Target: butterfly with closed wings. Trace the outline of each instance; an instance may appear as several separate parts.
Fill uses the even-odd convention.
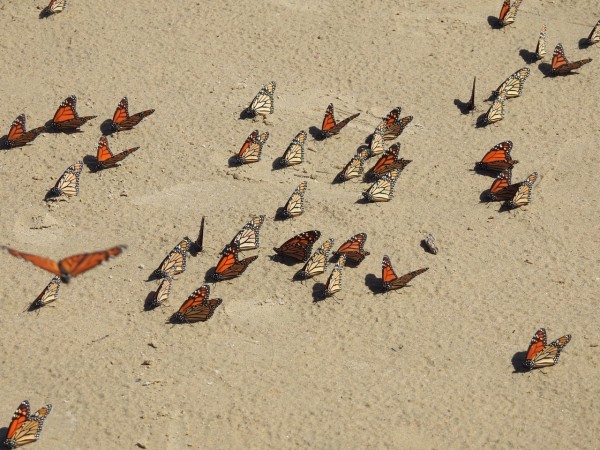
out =
[[[297,277],[301,279],[307,279],[323,273],[326,271],[329,261],[329,254],[333,245],[334,241],[333,239],[328,239],[316,250],[306,262],[302,269],[297,273]]]
[[[60,105],[53,118],[48,125],[49,129],[55,131],[69,133],[80,131],[79,127],[97,116],[93,116],[79,117],[76,109],[77,101],[77,97],[73,95],[65,99]]]
[[[337,175],[335,179],[336,182],[343,182],[348,180],[354,178],[358,177],[364,173],[365,162],[369,155],[368,149],[362,148],[358,150],[356,155],[352,157],[350,161],[346,165]]]
[[[514,166],[519,161],[511,159],[511,151],[513,147],[512,141],[508,140],[495,145],[485,154],[481,161],[475,163],[475,169],[478,170],[501,172]]]
[[[26,132],[26,118],[24,114],[20,114],[12,123],[9,131],[6,137],[2,143],[2,146],[6,148],[12,148],[24,146],[36,139],[39,135],[45,131],[45,127],[38,127]]]
[[[44,289],[31,304],[28,310],[32,311],[40,308],[44,306],[57,300],[58,298],[58,292],[61,284],[61,280],[59,276],[54,276],[49,283]]]
[[[364,259],[364,258],[370,254],[369,252],[364,250],[364,246],[367,239],[367,233],[358,233],[350,238],[341,245],[333,254],[335,257],[339,257],[342,255],[346,255],[348,259],[353,262],[357,265],[361,263]]]
[[[186,269],[187,261],[187,256],[193,244],[191,240],[187,237],[184,237],[181,242],[176,245],[166,256],[158,267],[158,268],[153,271],[151,278],[161,278],[168,277],[172,278],[176,275],[183,273]]]
[[[28,401],[24,400],[15,411],[6,433],[6,437],[3,445],[10,449],[14,449],[38,440],[42,431],[45,420],[52,409],[52,404],[45,405],[33,414],[30,414],[30,405]]]
[[[327,108],[325,114],[322,124],[321,130],[321,134],[324,138],[328,138],[335,135],[339,134],[342,129],[352,120],[359,116],[361,114],[359,113],[354,114],[339,122],[335,121],[334,111],[334,107],[332,103],[330,103]]]
[[[172,286],[173,279],[167,275],[161,281],[155,292],[153,294],[148,304],[149,308],[155,308],[160,306],[164,304],[167,300],[170,294]]]
[[[216,281],[231,279],[242,275],[250,264],[258,258],[256,255],[240,260],[238,256],[239,249],[237,243],[232,244],[228,244],[222,252],[222,256],[217,265],[214,272],[213,277]]]
[[[243,226],[241,230],[237,233],[231,241],[229,245],[236,245],[239,251],[258,249],[260,242],[259,235],[260,229],[263,224],[265,219],[264,215],[254,217]]]
[[[154,113],[154,109],[147,110],[130,115],[128,109],[128,101],[127,97],[123,97],[120,101],[113,115],[110,125],[111,129],[115,132],[127,130],[131,130],[135,126],[144,118]]]
[[[276,86],[276,81],[272,81],[261,87],[261,88],[245,111],[249,116],[255,117],[259,115],[265,118],[269,114],[273,114],[274,110],[274,94]]]
[[[170,320],[173,323],[191,323],[208,320],[212,317],[217,307],[222,304],[222,299],[218,298],[213,299],[209,299],[210,289],[209,285],[204,285],[197,289],[185,300],[176,313],[174,313]]]
[[[81,172],[83,168],[83,161],[79,161],[68,167],[56,182],[55,186],[48,191],[45,197],[45,200],[53,200],[62,197],[67,198],[79,195],[79,181]]]
[[[530,74],[530,69],[525,67],[520,69],[507,78],[497,89],[492,92],[492,95],[496,97],[500,96],[504,94],[505,99],[517,97],[521,95],[525,81]]]
[[[260,161],[263,147],[269,136],[269,132],[258,133],[260,132],[258,130],[254,130],[247,138],[235,157],[234,158],[234,163],[238,165],[254,163]]]
[[[279,167],[288,167],[294,165],[301,164],[304,160],[304,148],[305,142],[307,138],[307,134],[305,131],[301,131],[295,136],[287,148],[283,155],[279,160]]]
[[[498,17],[500,24],[504,27],[512,23],[516,20],[516,16],[522,0],[516,0],[511,4],[511,0],[504,0],[501,10]]]
[[[388,148],[381,156],[374,166],[365,174],[365,179],[378,179],[395,169],[401,172],[408,164],[412,162],[411,160],[405,160],[399,157],[400,149],[400,143],[395,143]]]
[[[389,202],[393,196],[396,183],[400,173],[399,169],[394,169],[381,177],[366,190],[362,194],[364,199],[369,202]]]
[[[313,245],[320,237],[321,233],[317,230],[312,230],[297,234],[285,242],[279,247],[274,247],[273,249],[278,255],[291,258],[303,262],[307,261],[311,254]]]
[[[328,278],[325,284],[323,289],[322,296],[324,298],[332,296],[338,292],[342,289],[342,276],[346,261],[346,254],[340,256]]]
[[[304,210],[304,195],[307,188],[307,181],[303,181],[294,191],[288,200],[283,208],[279,211],[279,215],[282,219],[286,219],[295,217],[303,214]]]

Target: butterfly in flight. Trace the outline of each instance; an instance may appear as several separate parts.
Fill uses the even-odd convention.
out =
[[[183,240],[172,249],[163,260],[157,269],[155,269],[152,275],[152,278],[156,278],[173,277],[184,272],[187,264],[187,256],[193,244],[189,238],[184,237]]]
[[[222,252],[222,256],[216,267],[213,277],[216,281],[231,279],[242,275],[249,265],[259,257],[257,255],[240,260],[238,254],[239,249],[237,244],[228,244]]]
[[[562,44],[558,43],[555,48],[553,54],[552,63],[551,61],[552,74],[557,75],[563,75],[568,74],[572,71],[577,69],[593,60],[591,58],[587,58],[582,60],[571,62],[566,58]]]
[[[536,58],[539,60],[543,59],[547,53],[546,48],[546,26],[545,23],[542,27],[539,35],[537,44],[535,52]]]
[[[498,18],[502,26],[506,26],[514,22],[519,8],[523,0],[515,0],[511,6],[511,0],[504,0],[500,13]]]
[[[346,260],[346,255],[341,255],[331,272],[324,286],[322,295],[324,298],[332,296],[336,293],[340,291],[342,287],[342,276],[343,270],[345,266]]]
[[[276,86],[276,81],[271,81],[262,87],[256,95],[246,110],[246,111],[250,116],[255,117],[259,115],[265,118],[269,114],[273,114],[274,110],[274,94]]]
[[[247,138],[237,154],[234,158],[234,163],[239,165],[253,163],[260,161],[262,149],[269,136],[269,132],[259,133],[258,130],[254,130]]]
[[[209,299],[210,289],[209,285],[204,285],[197,289],[196,289],[180,307],[178,311],[171,316],[171,322],[176,323],[191,323],[208,320],[212,317],[217,307],[222,304],[222,299],[218,298],[213,299]]]
[[[360,264],[364,259],[364,258],[370,254],[369,252],[364,250],[364,245],[366,241],[367,237],[366,233],[358,233],[350,238],[341,245],[338,250],[334,252],[334,256],[339,257],[342,255],[346,255],[348,259],[352,261],[357,264]]]
[[[71,197],[79,195],[79,181],[81,172],[83,168],[83,161],[79,161],[68,167],[57,181],[54,187],[50,189],[46,195],[46,200],[55,199],[61,197]]]
[[[598,42],[600,42],[600,19],[593,28],[588,37],[587,40],[588,45],[592,45]]]
[[[411,160],[405,160],[399,157],[400,147],[400,143],[395,143],[388,148],[381,156],[374,166],[365,174],[365,179],[378,179],[395,169],[401,172],[408,164],[412,162]]]
[[[102,136],[99,141],[97,147],[97,158],[96,169],[99,170],[116,167],[120,161],[121,161],[130,154],[134,152],[140,148],[136,147],[125,150],[115,155],[111,151],[108,145],[108,141],[106,137]]]
[[[428,268],[422,268],[398,277],[392,267],[389,257],[385,255],[382,261],[382,271],[383,291],[386,292],[392,290],[400,289],[406,287],[412,279],[428,270]]]
[[[394,169],[384,175],[371,185],[367,190],[362,193],[364,199],[370,202],[388,202],[393,197],[394,189],[400,172],[398,169]]]
[[[571,340],[571,335],[565,335],[547,345],[547,337],[545,328],[539,328],[532,338],[526,355],[526,359],[523,364],[526,368],[531,369],[547,367],[557,364],[559,359],[560,354],[563,349]]]
[[[24,146],[36,139],[39,135],[45,131],[45,127],[41,127],[35,128],[29,131],[26,131],[26,118],[24,114],[21,114],[13,121],[7,136],[3,143],[5,147],[12,148]]]
[[[49,283],[44,289],[31,304],[29,308],[30,311],[40,308],[44,306],[57,300],[58,298],[58,293],[61,283],[61,278],[58,276],[54,276]]]
[[[67,4],[67,0],[51,0],[49,4],[40,12],[40,17],[44,18],[50,16],[50,15],[59,13],[63,11]]]
[[[151,109],[136,113],[137,114],[130,115],[128,111],[128,101],[127,97],[123,97],[120,101],[115,111],[110,125],[113,131],[117,132],[119,131],[130,130],[140,122],[141,120],[155,112],[155,110]]]
[[[510,209],[514,209],[528,204],[531,202],[531,198],[533,187],[534,182],[536,181],[538,176],[536,171],[529,176],[527,180],[519,184],[518,188],[516,192],[512,198],[506,202],[505,206]]]
[[[306,262],[302,269],[296,275],[301,279],[307,279],[323,273],[326,271],[328,265],[329,255],[334,242],[334,239],[328,239],[316,250]]]
[[[6,438],[3,444],[6,447],[12,449],[34,442],[38,440],[42,431],[43,425],[46,418],[52,409],[52,404],[47,404],[35,412],[34,414],[30,414],[30,403],[25,399],[19,406],[14,413],[10,424],[6,433]]]
[[[230,245],[236,245],[239,251],[258,249],[260,242],[259,235],[260,229],[265,219],[264,215],[254,217],[244,225],[240,231],[236,234],[230,243]]]
[[[477,162],[475,165],[476,170],[484,170],[501,172],[514,166],[519,161],[511,159],[511,151],[513,147],[512,141],[507,140],[495,145],[485,154],[481,161]]]
[[[161,281],[158,287],[152,296],[150,300],[149,305],[152,309],[160,306],[164,304],[167,300],[171,292],[172,284],[173,279],[169,276],[165,276]]]
[[[322,124],[321,133],[324,138],[328,138],[332,136],[337,135],[350,121],[354,119],[360,115],[360,113],[354,114],[339,122],[335,121],[334,111],[334,107],[332,103],[330,103],[327,108],[325,114]]]
[[[51,259],[22,252],[3,246],[10,254],[16,257],[21,258],[43,269],[61,277],[62,281],[69,282],[72,277],[75,277],[95,267],[113,257],[120,255],[127,246],[123,245],[119,245],[102,251],[72,255],[57,262]]]
[[[301,215],[304,211],[304,195],[307,188],[307,181],[303,181],[294,191],[288,200],[285,205],[281,210],[279,214],[281,218],[286,219],[294,217]]]
[[[300,233],[287,240],[278,248],[274,247],[273,249],[278,255],[291,258],[303,262],[307,261],[311,254],[313,245],[320,237],[321,233],[317,230],[313,230]]]
[[[51,130],[69,133],[79,131],[79,127],[97,116],[93,116],[79,117],[79,116],[76,110],[77,99],[75,95],[72,95],[65,99],[58,108],[53,118],[49,123],[49,127]]]
[[[521,68],[510,76],[494,91],[492,93],[493,96],[501,96],[503,93],[505,98],[512,98],[520,96],[522,92],[525,81],[530,74],[530,68]]]
[[[304,148],[305,142],[307,138],[307,134],[305,131],[301,131],[295,136],[287,148],[283,155],[279,160],[279,165],[282,167],[288,167],[294,165],[301,164],[304,160]]]

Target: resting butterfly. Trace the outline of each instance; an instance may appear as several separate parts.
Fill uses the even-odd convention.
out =
[[[230,243],[230,245],[237,245],[238,250],[241,251],[256,249],[259,247],[260,242],[259,235],[260,229],[263,224],[265,219],[264,215],[254,217],[244,225],[244,226],[234,237]]]
[[[302,269],[298,272],[298,276],[302,279],[307,279],[313,277],[326,271],[328,264],[329,254],[333,245],[334,241],[333,239],[328,239],[318,248],[306,262]]]
[[[118,162],[122,161],[126,157],[140,148],[136,147],[125,150],[115,155],[111,152],[109,147],[107,138],[104,136],[102,136],[99,141],[97,147],[97,163],[96,167],[98,171],[99,170],[116,167]]]
[[[503,26],[507,26],[515,21],[517,12],[519,7],[523,0],[515,0],[511,7],[511,0],[504,0],[500,13],[498,18]]]
[[[378,179],[382,176],[396,169],[400,172],[412,161],[399,158],[400,146],[398,142],[389,147],[372,168],[365,174],[365,178],[371,178]]]
[[[6,147],[11,148],[24,146],[38,137],[42,133],[45,131],[45,127],[39,127],[26,132],[26,118],[24,114],[20,114],[13,122],[6,138],[5,143]]]
[[[276,81],[271,81],[262,87],[256,95],[249,106],[246,110],[250,115],[255,116],[260,115],[264,117],[269,114],[273,114],[274,110],[274,93],[276,86]]]
[[[539,35],[537,44],[535,52],[537,60],[542,59],[543,59],[547,53],[545,44],[546,40],[546,27],[545,23],[542,27]]]
[[[488,151],[481,160],[475,164],[475,168],[481,170],[496,171],[500,172],[513,167],[518,161],[512,159],[510,154],[513,146],[513,142],[508,140],[497,144]]]
[[[63,132],[73,132],[78,131],[79,127],[97,116],[93,116],[79,117],[79,116],[76,110],[77,99],[75,95],[67,97],[61,104],[49,124],[50,129]]]
[[[307,261],[311,254],[313,245],[320,237],[321,233],[317,230],[313,230],[311,231],[307,231],[294,236],[285,242],[279,247],[273,249],[278,255],[295,259],[302,262]]]
[[[356,263],[356,264],[360,264],[364,259],[364,258],[370,254],[369,252],[364,250],[364,245],[366,241],[367,237],[366,233],[358,233],[350,238],[339,247],[338,250],[334,252],[334,256],[338,257],[342,255],[346,255],[348,259]]]
[[[128,109],[128,101],[127,97],[123,97],[120,101],[115,111],[110,125],[113,131],[117,132],[119,131],[130,130],[142,120],[156,111],[151,109],[140,112],[130,116]]]
[[[285,219],[295,217],[302,214],[304,211],[304,194],[307,188],[307,181],[303,181],[294,191],[288,200],[283,208],[280,213],[281,217]]]
[[[34,310],[42,307],[57,300],[58,298],[58,292],[61,284],[61,280],[59,276],[54,276],[49,283],[44,289],[31,304],[29,309]]]
[[[259,133],[258,130],[254,130],[248,137],[240,149],[237,156],[233,159],[236,164],[245,164],[254,163],[260,161],[262,149],[269,136],[269,132]]]
[[[191,323],[201,321],[205,321],[211,318],[218,306],[222,304],[222,299],[218,298],[214,299],[208,299],[210,292],[210,287],[207,285],[203,285],[199,289],[195,290],[181,306],[177,312],[171,317],[171,321],[175,323]]]
[[[327,108],[325,114],[322,124],[321,131],[322,135],[326,138],[330,137],[337,134],[352,120],[360,115],[360,113],[354,114],[339,122],[336,122],[334,115],[334,107],[332,103],[330,103]]]
[[[388,202],[393,196],[394,190],[397,179],[400,173],[398,169],[394,169],[382,176],[365,191],[362,194],[365,199],[370,202]]]
[[[525,81],[530,74],[530,69],[525,67],[520,69],[507,78],[496,90],[492,92],[492,95],[497,96],[504,94],[504,98],[512,98],[517,97],[521,95]]]
[[[472,88],[472,94],[469,101],[466,105],[466,110],[471,111],[473,111],[475,108],[475,93],[476,81],[476,77],[474,77]]]
[[[205,218],[206,217],[202,216],[199,232],[198,237],[192,244],[193,244],[191,248],[193,253],[194,252],[202,252],[203,250],[203,240],[204,232]]]
[[[287,148],[283,155],[279,161],[280,166],[284,167],[288,167],[294,165],[301,164],[304,160],[304,148],[305,142],[307,138],[307,134],[305,131],[301,131],[295,136]]]
[[[505,97],[501,93],[494,101],[487,112],[483,120],[483,124],[485,125],[499,121],[504,118],[504,111]]]
[[[527,205],[531,202],[531,196],[533,188],[533,185],[536,180],[538,175],[536,171],[529,176],[527,180],[519,184],[518,188],[516,192],[512,198],[506,203],[506,207],[512,209]]]
[[[386,291],[400,289],[407,286],[412,279],[428,270],[428,268],[422,268],[399,277],[397,276],[392,267],[389,257],[385,255],[382,261],[382,272],[383,290]]]
[[[149,303],[149,307],[154,308],[160,306],[166,302],[171,292],[172,284],[173,279],[167,275],[161,281],[158,287],[154,293]]]
[[[554,50],[551,65],[552,73],[556,75],[562,75],[567,74],[571,72],[592,61],[591,57],[579,61],[569,62],[565,55],[563,47],[561,43],[558,43]]]
[[[383,121],[377,128],[383,132],[383,137],[385,141],[393,140],[397,138],[403,131],[409,123],[413,120],[413,116],[407,116],[405,117],[396,119],[396,120],[390,123],[383,118]],[[399,111],[399,108],[396,109]]]
[[[222,256],[216,267],[213,277],[217,281],[229,279],[237,277],[244,273],[244,272],[250,264],[259,257],[255,256],[239,260],[238,255],[238,247],[236,243],[227,245],[222,253]]]
[[[153,277],[160,278],[169,277],[173,277],[184,272],[186,268],[187,260],[187,255],[193,243],[189,238],[185,237],[182,241],[173,248],[163,260],[157,269],[153,273]]]
[[[508,200],[512,198],[518,189],[520,183],[515,184],[511,186],[512,169],[508,168],[497,176],[497,177],[492,183],[488,197],[490,201],[497,201]]]
[[[37,441],[42,431],[43,425],[46,418],[52,409],[52,404],[47,404],[35,412],[34,414],[30,415],[30,403],[25,399],[19,406],[14,413],[6,434],[6,438],[3,444],[6,447],[13,449]]]
[[[83,168],[83,161],[79,161],[68,167],[57,181],[54,187],[49,190],[46,196],[46,200],[60,197],[71,197],[79,194],[79,180],[81,172]]]
[[[345,265],[346,259],[346,255],[341,255],[335,265],[324,286],[323,293],[323,297],[328,297],[333,295],[341,290],[342,286],[342,273]]]
[[[369,155],[367,156],[371,157],[382,154],[386,150],[385,141],[385,128],[380,124],[374,131],[371,138],[370,144]]]
[[[365,162],[369,155],[368,150],[363,148],[359,150],[357,154],[354,156],[352,158],[340,172],[336,177],[336,181],[340,181],[341,182],[349,180],[349,179],[358,177],[363,174]]]
[[[589,35],[587,39],[588,45],[592,45],[600,41],[600,19],[593,28]]]
[[[524,364],[525,368],[532,369],[546,367],[554,365],[558,363],[559,357],[562,350],[571,341],[571,335],[565,335],[547,345],[547,336],[544,328],[539,328],[531,339]]]
[[[51,0],[49,4],[42,10],[40,14],[42,17],[46,17],[53,14],[59,13],[63,11],[67,4],[67,0]]]

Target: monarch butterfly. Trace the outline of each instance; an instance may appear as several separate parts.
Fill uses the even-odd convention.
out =
[[[396,169],[400,172],[412,161],[399,158],[400,146],[398,142],[389,147],[376,163],[366,174],[366,178],[373,178],[378,179],[382,176]]]
[[[51,259],[22,252],[3,246],[11,255],[21,258],[43,269],[61,277],[62,281],[69,282],[70,278],[75,277],[91,269],[113,257],[120,255],[127,246],[123,245],[119,245],[106,250],[90,253],[84,253],[70,256],[57,262]]]
[[[102,136],[99,141],[97,147],[97,165],[96,163],[97,170],[100,170],[108,168],[116,167],[118,162],[122,161],[125,157],[139,149],[139,147],[136,147],[125,150],[115,155],[110,151],[107,138],[104,136]]]
[[[360,113],[354,114],[339,122],[336,122],[334,115],[334,107],[331,102],[327,107],[324,118],[322,123],[321,132],[324,138],[327,138],[338,134],[350,121],[354,119],[360,115]]]
[[[52,404],[47,404],[35,412],[34,414],[30,415],[30,405],[28,401],[24,400],[15,411],[8,429],[3,446],[13,449],[38,440],[42,431],[44,421],[52,409]]]
[[[380,124],[374,131],[371,138],[370,144],[369,155],[367,156],[371,157],[382,154],[386,150],[385,143],[385,129],[383,124]]]
[[[295,136],[287,148],[280,160],[280,165],[283,167],[288,167],[292,165],[296,165],[302,163],[304,160],[304,145],[307,138],[307,134],[305,131],[301,131]]]
[[[382,176],[365,191],[362,194],[365,199],[370,202],[388,202],[393,196],[395,185],[400,172],[395,168],[388,173]]]
[[[5,141],[4,144],[9,148],[19,147],[24,146],[38,137],[42,133],[45,131],[45,127],[39,127],[26,132],[26,118],[24,114],[21,114],[13,121]]]
[[[128,101],[127,97],[123,97],[120,101],[112,118],[111,127],[114,132],[126,130],[130,130],[140,122],[141,120],[155,112],[155,110],[151,109],[140,112],[130,116],[128,110]]]
[[[60,287],[61,281],[60,276],[54,276],[49,283],[44,289],[31,304],[29,310],[37,309],[42,307],[57,300],[58,298],[58,292]]]
[[[351,158],[351,159],[346,165],[338,174],[334,180],[342,182],[348,180],[352,178],[358,177],[363,174],[365,162],[369,154],[368,150],[363,148],[358,151],[356,155]]]
[[[485,125],[499,121],[504,118],[504,111],[505,97],[501,93],[494,101],[483,119],[483,124]]]
[[[469,111],[473,111],[475,108],[475,91],[476,81],[476,77],[474,77],[472,88],[472,93],[471,97],[469,101],[466,105],[466,110]]]
[[[383,290],[386,291],[400,289],[406,287],[412,279],[428,270],[428,268],[422,268],[398,277],[392,267],[389,257],[385,254],[382,261],[382,272]]]
[[[281,256],[288,257],[304,262],[307,261],[311,254],[313,245],[320,237],[321,233],[317,230],[314,230],[303,232],[294,236],[285,242],[278,248],[273,248],[274,251]]]
[[[338,257],[342,255],[346,255],[348,259],[349,259],[359,265],[364,259],[364,258],[370,254],[369,252],[364,250],[364,245],[366,241],[367,237],[366,233],[358,233],[350,238],[339,247],[337,251],[334,252],[334,256]]]
[[[383,132],[383,137],[385,141],[393,140],[397,138],[403,131],[409,123],[413,120],[413,116],[407,116],[393,122],[390,124],[383,123],[378,126]]]
[[[56,182],[55,186],[48,191],[45,198],[46,200],[55,199],[59,197],[71,197],[79,194],[79,180],[81,172],[83,168],[83,161],[78,161],[66,169]]]
[[[248,137],[240,149],[237,156],[233,159],[236,164],[245,164],[254,163],[260,161],[263,146],[266,142],[269,136],[269,132],[259,133],[258,130],[254,130]]]
[[[67,4],[67,0],[51,0],[49,4],[42,10],[40,14],[42,17],[46,17],[53,14],[59,13],[63,11]]]
[[[213,276],[215,280],[219,281],[234,278],[240,276],[246,270],[250,263],[251,263],[259,257],[255,256],[239,260],[238,255],[238,248],[237,244],[228,244],[224,250],[221,258],[217,265]]]
[[[323,293],[323,297],[328,297],[333,295],[341,290],[342,286],[342,273],[345,265],[346,259],[346,255],[341,255],[335,265],[324,286]]]
[[[50,129],[63,132],[77,132],[79,127],[97,116],[79,117],[76,108],[77,99],[75,95],[72,95],[67,98],[61,103],[49,125]]]
[[[173,314],[171,321],[175,323],[191,323],[201,321],[205,321],[211,318],[218,306],[222,304],[222,299],[218,298],[212,299],[208,299],[210,288],[208,285],[202,285],[199,289],[195,290],[181,306],[177,312]]]
[[[304,194],[307,188],[307,181],[303,181],[294,191],[288,200],[280,213],[281,217],[285,219],[295,217],[302,214],[304,211]]]
[[[587,39],[587,44],[592,45],[600,41],[600,19],[593,28],[589,35]]]
[[[206,217],[202,216],[199,232],[198,237],[192,244],[191,250],[195,252],[201,252],[203,249],[203,240],[204,232],[205,218]]]
[[[521,68],[506,79],[496,90],[492,92],[492,95],[497,96],[501,95],[503,92],[505,98],[512,98],[520,96],[522,92],[525,81],[530,74],[530,68]]]
[[[526,368],[531,369],[546,367],[557,364],[562,350],[571,341],[571,335],[565,335],[547,345],[547,337],[545,328],[539,328],[531,339],[527,352],[526,359],[523,364]]]
[[[334,241],[333,239],[328,239],[318,248],[306,262],[302,269],[298,272],[298,276],[302,279],[307,279],[325,272],[328,265],[329,254],[333,245]]]
[[[172,284],[173,279],[167,275],[161,281],[158,287],[154,293],[149,303],[150,308],[155,308],[161,306],[168,298],[171,292]]]
[[[187,255],[193,243],[189,238],[185,237],[182,241],[173,248],[163,260],[157,269],[153,273],[153,277],[161,278],[168,277],[173,277],[184,272],[186,268],[187,260]]]
[[[546,25],[544,24],[541,29],[536,48],[535,53],[538,60],[543,59],[547,53],[545,44],[546,38]]]
[[[511,183],[512,173],[512,169],[510,168],[499,174],[492,184],[489,191],[488,197],[490,201],[497,201],[508,200],[512,198],[518,189],[520,183],[512,185]]]
[[[510,153],[512,149],[513,145],[512,141],[508,140],[497,144],[488,151],[481,160],[475,164],[475,168],[481,170],[496,171],[500,172],[513,167],[518,161],[512,159]]]
[[[552,62],[551,63],[552,73],[556,75],[562,75],[567,74],[574,70],[579,68],[587,63],[591,62],[592,58],[587,58],[582,60],[571,62],[566,58],[562,44],[558,43],[555,48],[553,54]]]
[[[260,242],[259,235],[260,229],[265,219],[264,215],[254,217],[244,225],[244,226],[235,236],[230,243],[230,245],[237,245],[238,250],[242,251],[247,250],[258,249]]]
[[[536,180],[538,175],[536,171],[529,176],[527,180],[519,184],[518,188],[516,192],[512,198],[505,204],[508,208],[512,209],[527,205],[531,202],[531,196],[533,188],[533,184]]]
[[[274,110],[274,93],[276,86],[276,81],[271,81],[262,87],[256,95],[246,110],[250,115],[255,116],[260,115],[264,117],[269,114],[273,114]]]
[[[507,26],[515,21],[517,12],[522,0],[515,0],[511,7],[511,0],[504,0],[500,13],[498,18],[503,26]]]

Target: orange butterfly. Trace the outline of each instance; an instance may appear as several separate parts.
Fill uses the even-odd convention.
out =
[[[523,0],[515,0],[511,7],[511,0],[504,0],[500,13],[498,18],[503,26],[507,26],[515,21],[517,12],[519,7]]]
[[[405,160],[399,157],[400,143],[396,143],[391,145],[379,159],[375,165],[365,174],[365,178],[370,179],[378,179],[395,169],[397,169],[400,173],[412,160]]]
[[[127,97],[123,97],[119,103],[112,118],[111,127],[115,132],[126,130],[130,130],[146,117],[152,114],[156,110],[151,109],[140,112],[130,116],[128,110],[128,101]]]
[[[125,157],[139,149],[139,147],[136,147],[125,150],[115,155],[110,151],[107,138],[104,136],[102,136],[99,141],[97,147],[97,170],[109,168],[116,167],[118,162],[122,161]]]
[[[11,255],[21,258],[37,266],[58,276],[65,282],[69,282],[72,277],[75,277],[95,267],[111,258],[120,255],[127,246],[123,245],[119,245],[106,250],[90,253],[84,253],[70,256],[57,262],[51,259],[22,252],[3,246]]]
[[[328,106],[322,123],[321,132],[324,138],[327,138],[338,134],[350,121],[354,119],[360,115],[360,113],[354,114],[339,122],[336,122],[334,115],[334,107],[331,102]]]
[[[7,148],[11,148],[24,146],[38,137],[42,133],[45,131],[45,127],[39,127],[26,132],[26,119],[24,114],[20,114],[13,122],[7,136],[3,143]]]
[[[397,138],[403,131],[409,123],[413,120],[413,116],[406,116],[394,122],[389,125],[381,124],[377,127],[383,132],[383,137],[385,141],[393,140]]]
[[[76,108],[77,99],[75,95],[72,95],[65,99],[58,108],[52,120],[49,124],[49,128],[55,131],[67,132],[68,133],[78,131],[79,127],[97,116],[79,117]]]
[[[234,159],[234,163],[239,165],[243,164],[254,163],[260,161],[262,149],[269,136],[269,132],[259,133],[258,130],[254,130],[247,138]]]
[[[534,335],[531,340],[527,352],[526,359],[523,364],[526,368],[531,369],[540,368],[554,365],[558,363],[559,357],[562,350],[571,341],[571,335],[565,335],[547,345],[547,336],[544,328],[540,328]]]
[[[345,253],[348,259],[356,263],[356,264],[360,264],[370,253],[364,250],[364,245],[366,241],[367,237],[366,233],[360,233],[355,235],[350,238],[340,246],[336,252],[334,252],[334,256],[338,257]]]
[[[314,244],[320,237],[321,233],[317,230],[312,230],[301,233],[294,236],[285,242],[278,248],[273,248],[274,251],[281,256],[288,257],[304,262],[308,260],[312,252],[312,248]]]
[[[492,184],[489,191],[488,197],[490,201],[497,201],[508,200],[512,198],[518,189],[520,183],[515,184],[511,186],[512,171],[511,167],[503,172],[499,174]]]
[[[514,144],[510,141],[504,141],[498,144],[497,144],[485,154],[481,161],[475,164],[476,169],[501,172],[514,166],[518,161],[512,159],[510,153]]]
[[[211,318],[218,306],[222,304],[222,299],[218,298],[214,299],[208,299],[210,292],[210,287],[207,285],[203,285],[199,289],[195,290],[181,306],[177,312],[171,317],[171,322],[176,323],[191,323],[201,321],[205,321]]]
[[[6,438],[3,445],[8,448],[13,449],[38,440],[42,430],[44,421],[52,409],[52,404],[47,404],[30,416],[30,403],[25,399],[19,406],[14,413],[6,434]]]
[[[422,273],[428,270],[428,268],[422,268],[404,275],[400,277],[397,276],[392,267],[389,257],[385,255],[382,261],[382,270],[383,290],[386,291],[399,289],[407,286],[410,281],[417,276]]]
[[[564,75],[569,73],[574,70],[579,68],[584,65],[592,61],[591,57],[579,61],[569,62],[565,55],[563,47],[561,43],[558,43],[555,48],[553,54],[552,62],[551,63],[552,73],[556,75]]]
[[[244,272],[250,264],[259,257],[255,256],[239,260],[238,255],[238,248],[237,244],[228,244],[222,253],[222,256],[216,267],[213,277],[217,281],[229,279],[237,277],[244,273]]]

